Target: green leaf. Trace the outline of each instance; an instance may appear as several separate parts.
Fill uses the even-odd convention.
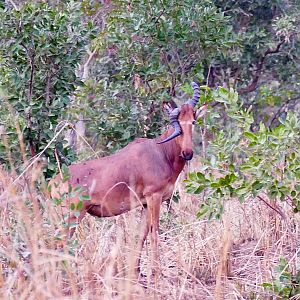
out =
[[[197,213],[197,218],[199,218],[199,219],[204,217],[207,213],[209,209],[208,208],[207,206],[203,206]]]
[[[244,172],[247,171],[251,171],[249,170],[255,169],[255,167],[249,164],[243,164],[240,166],[240,170]]]
[[[80,195],[79,198],[79,200],[83,201],[87,201],[91,200],[91,196],[89,195]]]
[[[188,179],[192,181],[197,181],[198,179],[196,172],[192,172],[188,174]]]
[[[248,138],[249,140],[253,142],[257,141],[257,137],[254,133],[250,132],[244,132],[244,136]]]
[[[76,208],[79,212],[82,208],[83,206],[83,201],[79,201],[77,204]]]
[[[218,96],[214,99],[217,99],[215,100],[221,103],[229,103],[229,92],[226,88],[220,87],[218,89]]]
[[[198,186],[194,191],[193,193],[196,194],[200,194],[205,188],[205,186]]]
[[[235,193],[239,196],[244,195],[248,193],[249,193],[249,189],[246,187],[242,187],[244,186],[240,187],[235,190]]]
[[[199,172],[196,173],[197,181],[200,182],[205,182],[206,180],[205,175],[203,173]]]
[[[265,282],[265,283],[260,284],[262,287],[267,288],[271,288],[269,289],[273,288],[273,284]]]
[[[264,187],[264,183],[261,182],[257,180],[253,182],[252,185],[252,191],[256,190],[254,191],[260,190]]]
[[[211,187],[215,189],[220,187],[221,186],[219,182],[218,180],[218,182],[214,182],[210,184]]]

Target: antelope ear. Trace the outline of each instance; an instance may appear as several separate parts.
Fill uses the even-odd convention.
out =
[[[164,109],[165,107],[166,106],[167,106],[171,108],[171,110],[172,110],[178,107],[176,103],[172,98],[171,100],[167,102],[168,101],[164,101],[163,104]]]
[[[172,100],[169,102],[163,102],[162,107],[163,105],[163,108],[167,113],[169,116],[171,112],[176,108],[177,108],[177,107],[176,103]]]
[[[204,104],[197,110],[195,115],[196,119],[196,120],[203,117],[206,113],[208,106],[208,104],[206,103]]]

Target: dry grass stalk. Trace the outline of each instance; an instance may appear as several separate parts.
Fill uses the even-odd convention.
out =
[[[24,190],[19,190],[17,195],[12,195],[16,201],[10,202],[9,195],[0,209],[1,231],[0,261],[2,270],[0,293],[4,299],[135,299],[222,299],[246,299],[252,294],[255,299],[264,299],[267,294],[261,286],[261,282],[270,282],[274,273],[274,267],[282,255],[288,258],[292,267],[300,262],[297,250],[297,240],[300,236],[298,222],[291,216],[284,223],[278,214],[270,213],[270,209],[260,202],[253,201],[246,204],[241,204],[234,200],[230,201],[230,210],[226,210],[222,227],[220,223],[195,219],[198,204],[198,200],[181,193],[181,202],[172,204],[174,213],[170,216],[166,207],[162,208],[160,242],[160,267],[163,273],[156,287],[151,277],[137,281],[132,276],[132,263],[136,253],[136,238],[140,224],[139,220],[140,214],[138,210],[119,217],[116,223],[113,219],[96,219],[90,216],[86,218],[78,229],[75,237],[60,249],[55,245],[58,241],[55,234],[59,221],[54,205],[46,199],[38,204],[43,206],[42,214],[39,218],[35,216],[31,202]],[[149,244],[143,251],[141,265],[143,274],[147,276],[149,267]],[[230,262],[230,278],[226,279],[227,262]],[[292,228],[293,238],[288,234],[287,225]],[[39,197],[36,190],[31,197]]]
[[[231,236],[230,223],[227,219],[226,215],[224,215],[222,219],[224,227],[223,235],[220,247],[220,261],[217,268],[216,282],[215,293],[215,299],[218,300],[224,299],[224,290],[225,292],[224,286],[226,286],[227,277],[229,274],[230,267],[229,252],[231,244]]]
[[[271,282],[276,274],[274,270],[281,256],[287,257],[290,268],[295,271],[299,262],[299,242],[300,236],[299,217],[293,214],[287,206],[280,207],[286,217],[284,221],[280,215],[260,201],[253,199],[243,204],[233,199],[228,202],[222,224],[195,218],[201,199],[185,194],[183,185],[180,180],[177,186],[180,196],[179,203],[172,203],[172,213],[163,205],[161,216],[161,229],[159,241],[161,275],[156,285],[150,274],[150,265],[149,240],[143,251],[141,261],[141,271],[144,276],[137,280],[133,277],[133,267],[137,251],[137,238],[140,227],[140,210],[132,211],[127,214],[116,218],[98,219],[89,216],[84,219],[73,239],[61,245],[57,229],[62,221],[55,205],[43,194],[43,190],[36,188],[35,182],[40,177],[38,167],[27,167],[28,177],[20,184],[12,185],[16,178],[14,171],[10,173],[0,168],[0,299],[111,299],[115,300],[124,299],[199,300],[212,299],[266,299],[275,296],[261,288],[262,282]],[[230,266],[230,278],[226,277]]]

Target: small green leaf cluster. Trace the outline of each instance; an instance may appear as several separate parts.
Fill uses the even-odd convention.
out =
[[[228,122],[220,122],[220,115],[215,113],[208,117],[207,124],[214,135],[207,148],[207,157],[201,159],[201,167],[199,171],[191,173],[186,182],[186,188],[188,192],[196,194],[203,193],[204,197],[198,216],[207,215],[211,218],[219,218],[223,209],[224,201],[236,196],[241,202],[250,197],[260,197],[275,201],[279,200],[287,202],[296,214],[300,209],[300,125],[300,121],[295,114],[289,112],[284,120],[280,118],[280,126],[270,129],[261,122],[257,131],[251,131],[251,126],[253,119],[250,108],[245,109],[239,101],[237,93],[230,89],[219,88],[215,93],[215,99],[224,104],[224,111],[222,111],[222,119]]]
[[[73,212],[76,218],[78,218],[80,214],[80,212],[83,207],[83,202],[91,200],[90,196],[85,189],[79,186],[75,187],[74,187],[70,184],[68,184],[68,190],[67,192],[59,193],[59,197],[55,197],[51,198],[51,200],[55,205],[59,206],[63,206],[68,208],[71,210],[64,216],[64,220],[67,220],[69,216],[70,212]],[[61,168],[62,183],[63,182],[67,182],[70,178],[69,169],[64,163]],[[54,183],[54,187],[58,189],[59,190],[60,183]],[[51,186],[49,186],[50,192],[51,190]],[[72,201],[72,199],[76,199],[76,201]]]
[[[290,299],[294,296],[299,295],[300,291],[300,269],[295,274],[290,270],[288,262],[284,257],[281,257],[276,268],[276,275],[274,277],[272,282],[266,282],[261,285],[267,290],[271,292],[276,295],[276,299],[286,300]]]

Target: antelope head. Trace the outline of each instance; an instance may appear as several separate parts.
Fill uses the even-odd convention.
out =
[[[162,141],[158,142],[158,144],[162,144],[170,141],[176,138],[176,141],[179,145],[181,149],[181,156],[185,161],[191,160],[193,156],[193,152],[192,148],[193,144],[192,139],[192,128],[197,118],[202,117],[205,113],[207,108],[207,104],[202,105],[197,112],[194,109],[199,100],[200,96],[200,91],[199,87],[196,83],[192,82],[192,85],[194,92],[192,99],[190,99],[185,103],[179,107],[174,108],[173,110],[169,108],[168,110],[169,114],[170,122],[174,130],[174,132],[168,137]]]

